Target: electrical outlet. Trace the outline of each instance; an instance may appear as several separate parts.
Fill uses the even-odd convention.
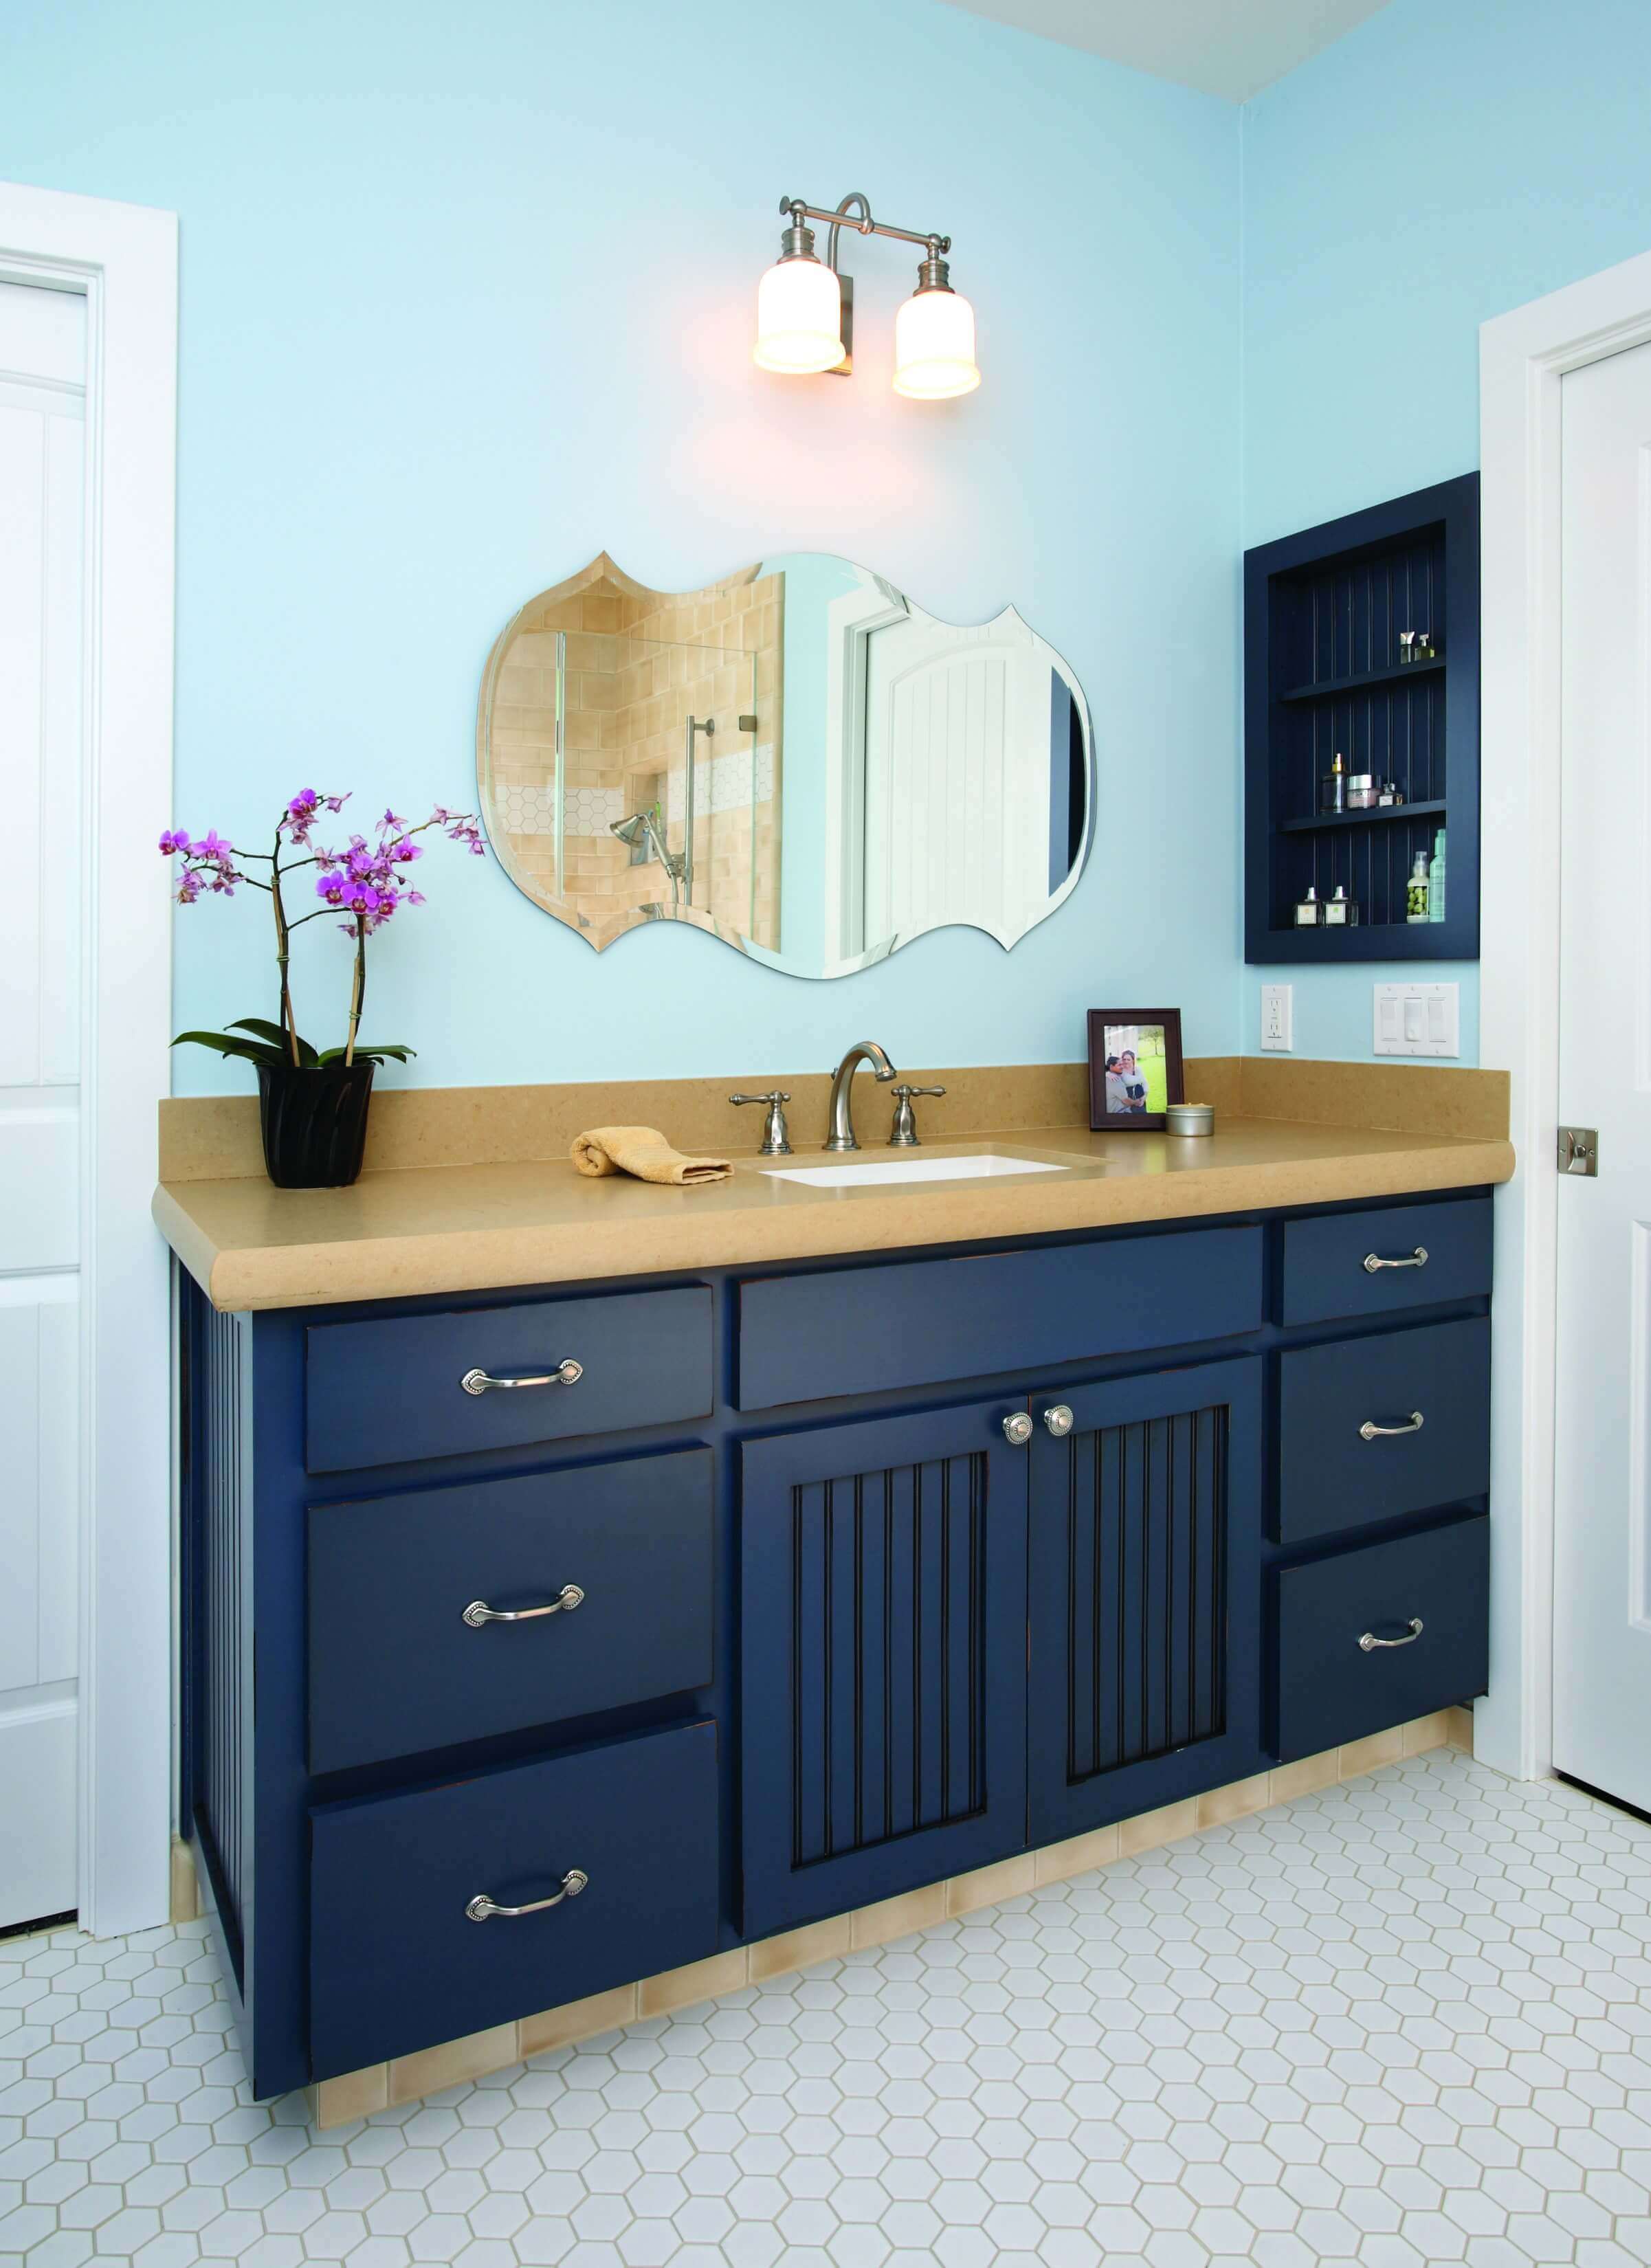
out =
[[[1261,1027],[1260,1045],[1264,1051],[1293,1051],[1293,985],[1282,983],[1263,984],[1261,990]]]
[[[1380,983],[1374,987],[1374,1052],[1379,1056],[1441,1058],[1459,1057],[1459,984],[1452,983]]]

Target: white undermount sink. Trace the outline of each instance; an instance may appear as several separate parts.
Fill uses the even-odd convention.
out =
[[[962,1156],[919,1157],[772,1168],[772,1177],[826,1187],[856,1187],[873,1184],[961,1180],[1067,1171],[1067,1167],[1056,1164],[988,1152]]]

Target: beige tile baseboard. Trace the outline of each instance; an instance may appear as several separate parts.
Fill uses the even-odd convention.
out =
[[[172,1837],[170,1854],[169,1918],[175,1925],[201,1918],[203,1909],[194,1845],[175,1834]]]
[[[316,2083],[306,2090],[312,2121],[327,2130],[512,2065],[527,2057],[614,2030],[639,2017],[665,2014],[859,1949],[894,1941],[946,1918],[962,1917],[1054,1882],[1356,1778],[1390,1764],[1448,1746],[1472,1752],[1472,1716],[1469,1709],[1451,1708],[1161,1808],[857,1910],[554,2009]]]
[[[781,1081],[789,1090],[793,1140],[801,1150],[824,1138],[830,1073],[761,1071],[717,1078],[457,1088],[384,1088],[372,1100],[365,1164],[367,1171],[564,1160],[576,1134],[595,1124],[658,1124],[680,1149],[751,1151],[759,1137],[752,1115],[728,1103],[728,1094]],[[1495,1140],[1507,1138],[1509,1080],[1504,1072],[1456,1066],[1221,1057],[1186,1059],[1187,1094],[1214,1104],[1218,1121],[1238,1116]],[[901,1069],[913,1082],[947,1088],[922,1105],[923,1131],[933,1141],[1088,1124],[1086,1064],[1066,1064]],[[262,1174],[257,1099],[249,1096],[167,1099],[159,1105],[159,1180],[174,1183]]]

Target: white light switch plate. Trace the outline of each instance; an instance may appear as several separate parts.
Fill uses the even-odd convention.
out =
[[[1439,1058],[1459,1057],[1459,985],[1455,983],[1377,983],[1374,988],[1373,1049],[1377,1056]]]
[[[1293,1051],[1293,988],[1290,984],[1274,983],[1262,985],[1260,1046],[1264,1051]]]

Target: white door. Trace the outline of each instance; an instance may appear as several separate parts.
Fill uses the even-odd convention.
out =
[[[1045,907],[1050,890],[1051,674],[1046,651],[1021,624],[962,630],[917,617],[873,630],[866,639],[865,943],[868,946],[949,921],[973,922],[1012,944]]]
[[[1651,1812],[1651,346],[1641,346],[1568,373],[1562,380],[1563,680],[1560,1123],[1598,1130],[1599,1177],[1559,1176],[1556,1443],[1554,1766],[1563,1773]],[[1525,1171],[1552,1170],[1547,1160],[1529,1159]]]
[[[4,887],[0,889],[0,1926],[71,1911],[77,1905],[77,1331],[81,610],[84,475],[85,299],[66,292],[0,284],[0,795],[7,836]]]

